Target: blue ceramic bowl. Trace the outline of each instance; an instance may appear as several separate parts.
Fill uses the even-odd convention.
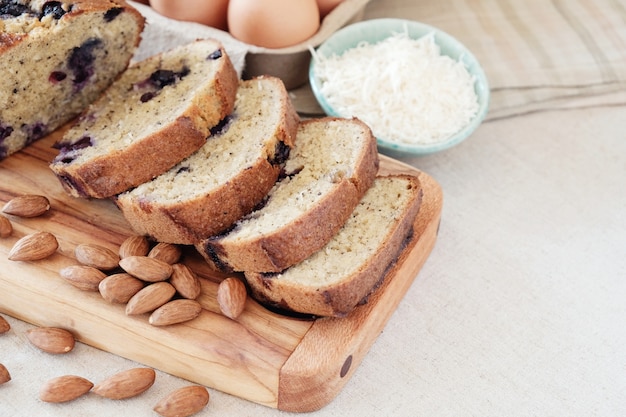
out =
[[[368,20],[349,25],[338,31],[331,36],[316,49],[316,55],[323,57],[338,55],[364,41],[373,44],[381,41],[395,33],[407,33],[410,38],[417,39],[432,33],[442,55],[446,55],[464,64],[470,74],[475,77],[475,92],[478,99],[479,107],[476,115],[468,124],[455,134],[442,141],[431,144],[410,144],[394,142],[393,138],[376,137],[380,152],[395,157],[406,157],[430,154],[444,150],[456,145],[466,139],[483,121],[487,113],[489,105],[490,93],[488,82],[484,72],[478,61],[468,49],[453,37],[431,26],[414,21],[390,18]],[[349,115],[340,114],[328,102],[322,93],[321,82],[316,75],[316,58],[310,60],[309,77],[312,90],[319,104],[327,115],[341,117],[359,117],[359,114]]]

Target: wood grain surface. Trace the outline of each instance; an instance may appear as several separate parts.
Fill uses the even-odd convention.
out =
[[[200,384],[271,407],[289,411],[304,412],[318,409],[332,401],[353,374],[420,270],[435,244],[442,206],[442,192],[438,183],[428,175],[398,161],[381,155],[381,174],[407,173],[419,176],[424,192],[422,205],[414,225],[415,235],[380,288],[362,305],[346,318],[327,318],[309,319],[290,317],[269,311],[249,298],[241,316],[236,321],[221,315],[216,300],[217,286],[226,275],[213,272],[191,247],[184,249],[184,260],[202,279],[202,292],[198,300],[204,306],[201,315],[190,322],[163,327],[149,325],[146,315],[126,316],[123,305],[109,304],[98,293],[81,291],[59,276],[58,271],[65,266],[77,264],[73,249],[80,243],[94,243],[117,251],[122,241],[134,233],[111,201],[77,199],[66,194],[47,165],[57,153],[51,146],[63,129],[0,162],[0,206],[16,196],[24,194],[42,194],[51,201],[51,210],[42,216],[29,219],[6,215],[13,223],[13,235],[0,239],[0,312],[36,325],[61,327],[72,331],[79,341]],[[34,262],[8,261],[8,254],[14,243],[27,234],[41,230],[53,233],[59,242],[59,250],[49,258]]]

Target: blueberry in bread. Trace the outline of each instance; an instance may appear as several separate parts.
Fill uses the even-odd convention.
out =
[[[273,77],[260,77],[245,81],[240,81],[234,110],[199,150],[160,176],[116,197],[115,200],[122,213],[136,233],[149,236],[158,241],[182,244],[193,244],[209,236],[221,233],[259,204],[278,179],[284,161],[294,143],[299,119],[282,81]]]
[[[0,66],[2,73],[0,80],[0,160],[53,131],[77,115],[100,95],[128,65],[139,41],[144,27],[144,18],[132,7],[123,0],[84,0],[62,1],[27,0],[0,0]]]
[[[166,171],[197,150],[205,143],[211,129],[232,112],[239,80],[238,75],[222,44],[216,40],[206,39],[192,42],[132,64],[123,73],[100,97],[85,110],[57,144],[59,153],[50,166],[68,192],[76,197],[107,198],[123,192],[150,180]]]
[[[203,240],[195,246],[211,266],[227,271],[277,272],[303,260],[327,243],[347,219],[376,176],[379,164],[376,142],[368,126],[356,118],[348,119],[326,117],[302,121],[298,129],[295,145],[287,160],[280,180],[269,193],[262,206],[239,221],[226,233]]]
[[[339,232],[321,249],[303,261],[279,273],[244,273],[254,298],[265,304],[283,310],[319,316],[346,316],[381,284],[387,272],[391,269],[412,233],[412,228],[421,203],[422,192],[418,177],[404,175],[378,177]]]

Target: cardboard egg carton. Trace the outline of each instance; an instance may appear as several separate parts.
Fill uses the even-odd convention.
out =
[[[212,37],[222,42],[241,77],[246,78],[259,75],[271,75],[281,78],[289,90],[304,85],[308,80],[308,68],[311,57],[309,48],[318,46],[339,29],[347,25],[361,20],[363,16],[365,7],[371,0],[344,0],[324,18],[317,33],[307,40],[296,45],[284,48],[274,49],[260,47],[244,43],[234,38],[227,32],[196,23],[177,21],[163,17],[146,5],[132,1],[128,1],[146,17],[147,24],[142,36],[142,40],[134,59],[139,60],[181,44],[200,38]]]

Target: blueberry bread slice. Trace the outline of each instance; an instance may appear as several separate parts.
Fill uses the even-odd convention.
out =
[[[343,224],[372,183],[377,173],[379,163],[376,142],[368,126],[356,118],[348,119],[326,117],[302,121],[297,133],[295,146],[291,151],[280,180],[269,193],[262,206],[239,221],[226,233],[203,240],[197,247],[208,263],[218,269],[228,271],[277,272],[303,260],[327,243]]]
[[[239,80],[238,75],[222,44],[215,40],[205,39],[180,46],[131,65],[89,108],[85,110],[57,144],[60,151],[50,166],[70,194],[80,197],[105,198],[121,193],[152,179],[174,166],[204,145],[211,129],[232,112]]]
[[[199,150],[160,176],[116,197],[115,201],[123,214],[136,233],[149,236],[158,241],[182,244],[194,244],[205,238],[222,232],[258,205],[276,182],[284,162],[295,139],[299,118],[280,79],[272,77],[260,77],[247,81],[240,81],[234,110]]]
[[[76,116],[100,95],[128,65],[139,42],[145,21],[138,11],[122,0],[83,0],[61,1],[25,0],[0,0],[0,66],[2,73],[0,80],[0,160],[16,152],[53,131]]]
[[[406,175],[397,175],[377,178],[339,232],[321,249],[303,261],[279,273],[244,273],[254,298],[266,305],[283,310],[319,316],[331,316],[342,317],[347,315],[373,292],[383,281],[412,235],[413,225],[421,204],[422,192],[418,177]]]

